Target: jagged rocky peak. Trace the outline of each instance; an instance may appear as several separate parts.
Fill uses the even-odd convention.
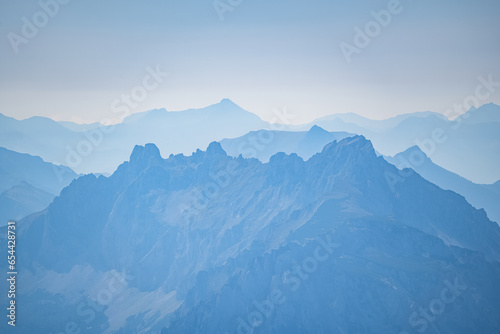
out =
[[[321,127],[317,125],[313,125],[308,132],[310,134],[328,134],[330,133]]]
[[[333,137],[332,133],[331,133],[320,127],[321,126],[313,125],[307,132],[304,138],[305,142],[316,141],[330,141]]]
[[[215,142],[215,141],[211,143],[210,143],[206,151],[206,154],[209,156],[222,156],[224,157],[228,155],[226,153],[219,142]]]
[[[304,160],[295,153],[289,154],[287,154],[283,152],[278,152],[270,158],[269,163],[270,165],[283,164],[293,164],[300,163],[300,164],[304,163]]]
[[[429,159],[429,158],[425,152],[417,145],[415,145],[408,148],[408,149],[403,152],[398,154],[397,156],[413,157],[411,158],[413,159],[425,160]]]
[[[323,148],[322,155],[327,156],[336,155],[342,152],[351,153],[360,152],[376,158],[376,154],[374,149],[372,143],[363,136],[354,136],[343,139],[340,142],[334,141],[328,144]]]
[[[161,156],[160,152],[158,148],[155,144],[149,143],[144,146],[136,145],[134,148],[130,157],[130,163],[138,163],[151,162],[155,161],[157,162],[163,160]]]

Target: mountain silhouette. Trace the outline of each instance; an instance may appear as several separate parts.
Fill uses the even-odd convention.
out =
[[[289,131],[265,130],[253,131],[240,137],[229,139],[224,139],[220,141],[221,145],[228,154],[237,158],[240,154],[245,158],[256,158],[263,162],[268,162],[271,157],[279,152],[290,154],[295,153],[305,160],[322,151],[323,147],[334,140],[338,140],[355,135],[344,132],[329,132],[318,126],[313,126],[307,131]]]
[[[410,168],[414,170],[427,180],[446,190],[451,190],[464,196],[468,202],[478,209],[485,209],[490,219],[498,223],[500,222],[500,189],[494,185],[490,185],[476,184],[433,163],[418,146],[413,146],[407,150],[392,157],[385,157],[389,162],[401,169],[406,168]]]
[[[94,123],[89,125],[80,125],[69,122],[59,123],[47,118],[36,117],[20,121],[0,114],[0,146],[19,152],[40,156],[46,161],[67,166],[79,173],[112,173],[124,161],[128,159],[129,152],[138,144],[143,145],[150,142],[155,142],[162,152],[190,154],[198,148],[207,146],[210,142],[243,135],[251,131],[271,126],[255,115],[246,111],[226,98],[218,103],[204,108],[173,112],[160,109],[133,114],[125,118],[123,122],[112,126],[105,126]]]
[[[6,225],[9,220],[18,220],[28,215],[45,209],[55,196],[59,195],[60,191],[65,187],[70,184],[72,180],[78,177],[71,169],[63,166],[58,166],[45,162],[39,157],[19,153],[0,147],[0,226]]]
[[[374,147],[382,154],[388,156],[393,156],[417,144],[435,163],[444,168],[476,183],[493,183],[500,179],[500,106],[490,103],[477,108],[472,108],[457,118],[450,120],[438,113],[426,112],[400,115],[386,120],[370,120],[355,114],[337,114],[325,117],[312,122],[307,127],[315,124],[329,131],[346,131],[364,136],[373,142]]]
[[[8,149],[41,157],[46,161],[70,167],[78,173],[112,173],[129,155],[134,146],[154,142],[164,154],[190,154],[200,147],[206,147],[210,142],[240,137],[253,131],[245,140],[254,136],[260,136],[255,146],[260,147],[259,141],[272,140],[261,136],[271,135],[269,130],[278,137],[287,135],[277,133],[275,129],[284,126],[267,123],[251,112],[246,111],[227,98],[218,103],[204,108],[174,112],[160,109],[132,114],[115,126],[105,126],[99,123],[81,125],[70,122],[56,122],[48,118],[36,117],[20,121],[0,114],[0,145]],[[286,125],[287,130],[302,132],[309,131],[315,124],[329,132],[338,132],[362,135],[371,140],[377,151],[386,156],[393,156],[417,144],[437,164],[476,183],[488,184],[500,180],[500,106],[492,103],[470,110],[451,121],[441,114],[432,112],[421,112],[405,114],[384,120],[373,120],[351,113],[335,114],[321,118],[305,125]],[[319,149],[312,143],[315,148],[311,150],[305,145],[298,148],[290,145],[267,144],[264,152],[243,143],[243,150],[230,146],[228,142],[221,142],[231,155],[238,151],[244,156],[255,156],[267,161],[274,152],[284,151],[289,153],[301,149],[301,154],[308,156]]]

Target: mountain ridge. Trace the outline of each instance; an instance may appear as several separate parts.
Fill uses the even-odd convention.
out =
[[[386,177],[387,173],[399,173],[398,169],[376,155],[372,143],[360,135],[332,142],[306,161],[295,154],[276,153],[267,163],[227,155],[218,142],[212,142],[205,151],[198,150],[190,156],[172,155],[163,160],[156,145],[135,145],[129,161],[123,162],[110,177],[88,175],[80,177],[62,191],[47,209],[18,222],[18,234],[26,246],[19,250],[22,279],[30,287],[19,300],[24,306],[18,315],[26,320],[22,328],[49,328],[66,321],[77,306],[74,301],[97,289],[96,284],[115,271],[135,277],[128,281],[124,293],[114,298],[93,326],[92,332],[114,331],[137,332],[144,329],[144,312],[155,316],[156,321],[149,330],[187,332],[200,332],[209,325],[198,317],[205,304],[216,312],[222,331],[234,331],[238,313],[222,311],[231,309],[244,315],[253,304],[243,296],[253,295],[264,301],[267,282],[274,282],[297,259],[304,259],[313,254],[313,240],[333,238],[340,246],[338,255],[331,257],[313,281],[319,290],[332,291],[330,275],[341,290],[335,290],[342,302],[349,299],[370,316],[377,314],[373,299],[366,297],[369,308],[355,295],[341,293],[351,289],[350,281],[364,281],[362,291],[376,291],[402,303],[423,295],[432,299],[434,285],[446,279],[453,280],[453,272],[465,275],[469,284],[479,284],[472,272],[500,272],[500,227],[489,220],[484,212],[475,209],[461,196],[433,185],[415,173],[392,188]],[[279,312],[278,323],[269,320],[268,331],[275,332],[284,325],[279,319],[303,312],[313,306],[302,292],[296,296],[305,303],[293,303]],[[499,288],[488,280],[489,293],[482,287],[477,312],[489,307],[496,312],[500,307],[490,296]],[[63,286],[81,269],[94,278],[78,283],[78,290],[56,291],[53,286]],[[315,328],[318,318],[299,318],[301,323],[290,323],[304,330]],[[40,304],[53,300],[61,311],[41,314]],[[468,309],[460,309],[460,316],[477,328],[476,311],[466,316]],[[401,290],[389,287],[370,272],[376,262],[377,272]],[[409,315],[404,310],[392,315],[403,327]],[[383,332],[387,330],[385,323],[373,320],[370,324]],[[380,299],[377,306],[389,311],[392,302]],[[334,322],[328,321],[321,325],[324,331],[333,332]],[[123,310],[123,304],[144,305],[143,309]],[[334,310],[325,302],[325,309],[317,314],[320,318]],[[493,319],[483,325],[490,330],[500,327]],[[336,323],[347,329],[351,325],[343,318]],[[151,304],[151,294],[166,302]],[[244,294],[240,297],[228,295],[228,291]],[[248,281],[246,274],[261,278]],[[345,274],[333,269],[339,264]],[[413,277],[409,267],[418,268]],[[30,317],[23,317],[34,310],[39,310]],[[325,296],[336,299],[329,291]],[[196,316],[196,323],[188,320]]]
[[[20,121],[4,116],[0,125],[0,145],[12,150],[39,156],[47,161],[66,165],[80,173],[112,173],[119,164],[127,159],[135,144],[145,144],[153,141],[167,154],[189,154],[200,147],[206,147],[211,141],[221,141],[225,138],[238,138],[250,132],[275,128],[270,124],[262,120],[256,115],[243,109],[230,100],[226,99],[207,107],[176,112],[156,110],[132,114],[125,122],[112,126],[101,127],[70,125],[66,122],[64,126],[56,122],[37,118]],[[329,131],[341,131],[363,135],[372,141],[378,152],[385,155],[394,155],[418,143],[426,143],[430,148],[426,153],[431,154],[434,161],[445,168],[478,183],[491,183],[500,179],[498,172],[500,164],[498,149],[500,142],[500,122],[497,123],[500,107],[494,104],[487,104],[475,109],[470,110],[453,121],[448,120],[441,114],[429,112],[404,114],[382,121],[372,120],[351,114],[333,115],[334,121],[315,121],[305,126],[287,125],[288,130],[310,129],[314,125],[318,125]],[[432,137],[432,132],[440,128],[444,133],[445,141],[437,144]],[[303,152],[308,156],[312,152]],[[271,154],[266,154],[265,161]],[[473,165],[470,161],[478,162]],[[247,149],[254,152],[254,148]]]
[[[387,161],[393,164],[400,169],[405,168],[411,168],[429,181],[446,190],[451,190],[462,195],[475,207],[481,209],[485,209],[490,219],[498,223],[500,222],[500,211],[497,204],[500,202],[500,194],[495,189],[495,184],[477,184],[472,182],[461,176],[451,172],[437,165],[421,150],[419,146],[415,145],[400,153],[392,157],[385,157]]]

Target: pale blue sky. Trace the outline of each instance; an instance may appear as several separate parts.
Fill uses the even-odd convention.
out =
[[[443,112],[475,91],[478,76],[491,74],[500,82],[500,0],[463,1],[401,0],[402,13],[393,16],[391,22],[358,54],[353,55],[351,63],[347,63],[338,44],[342,42],[353,44],[354,27],[364,28],[366,23],[374,19],[369,12],[386,9],[389,1],[315,0],[244,0],[220,20],[211,0],[85,1],[73,0],[59,8],[59,12],[15,53],[8,38],[10,31],[22,36],[23,16],[30,21],[41,9],[37,1],[18,1],[0,0],[0,113],[19,118],[39,115],[58,119],[90,122],[118,116],[111,109],[112,102],[141,83],[147,68],[159,65],[170,74],[159,87],[151,92],[131,112],[163,107],[171,111],[206,106],[227,98],[267,120],[272,118],[272,109],[286,107],[297,116],[294,123],[306,122],[318,117],[338,112],[355,112],[368,117],[380,119],[408,112],[428,110]],[[500,103],[500,88],[488,100],[480,101]]]

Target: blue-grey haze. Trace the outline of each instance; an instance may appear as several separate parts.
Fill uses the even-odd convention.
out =
[[[46,208],[59,193],[62,189],[70,184],[72,180],[79,176],[69,168],[64,166],[58,166],[45,162],[39,157],[26,154],[22,154],[0,147],[0,226],[6,225],[9,220],[19,220],[33,213],[41,211]]]
[[[374,19],[370,12],[388,9],[389,0],[334,1],[244,0],[220,20],[214,7],[214,0],[166,1],[162,0],[140,1],[123,0],[101,1],[72,1],[60,7],[59,12],[15,53],[8,38],[9,33],[22,34],[24,16],[30,22],[41,9],[37,0],[19,1],[0,0],[0,112],[18,118],[38,116],[89,123],[118,116],[110,110],[112,102],[141,83],[146,67],[158,64],[171,75],[131,112],[160,108],[175,110],[206,106],[228,97],[270,122],[272,108],[287,106],[298,116],[293,122],[303,123],[328,114],[343,112],[354,112],[377,120],[404,113],[430,110],[442,113],[474,92],[478,76],[492,74],[498,82],[500,76],[498,61],[500,54],[500,3],[495,0],[400,1],[401,13],[392,16],[391,22],[348,64],[339,46],[343,42],[354,44],[355,27],[362,29]],[[498,90],[482,102],[500,103]]]
[[[427,112],[406,114],[382,121],[374,121],[355,114],[334,114],[302,126],[271,124],[262,120],[256,115],[243,109],[226,98],[218,103],[204,108],[174,112],[160,109],[134,114],[126,118],[123,122],[112,127],[108,127],[97,124],[81,125],[65,122],[59,123],[47,118],[35,117],[20,121],[0,114],[0,146],[19,152],[39,156],[49,162],[65,165],[80,173],[111,173],[128,157],[128,153],[136,145],[143,145],[149,142],[155,143],[166,157],[172,154],[190,154],[211,142],[245,135],[250,131],[264,130],[282,131],[309,131],[315,124],[328,131],[345,132],[362,135],[371,140],[379,153],[392,156],[417,144],[437,164],[476,183],[493,183],[500,180],[500,106],[489,103],[478,108],[472,108],[458,119],[451,121],[437,113]],[[250,135],[242,140],[250,139],[249,143],[241,147],[241,143],[229,149],[231,154],[243,154],[250,149],[263,146],[268,151],[267,158],[274,153],[272,140],[268,138],[257,138],[257,143],[253,143]],[[328,137],[311,145],[304,143],[303,149],[313,154],[334,137]],[[273,119],[288,122],[293,116],[288,109],[276,110]],[[297,148],[281,146],[281,151],[290,152]]]

